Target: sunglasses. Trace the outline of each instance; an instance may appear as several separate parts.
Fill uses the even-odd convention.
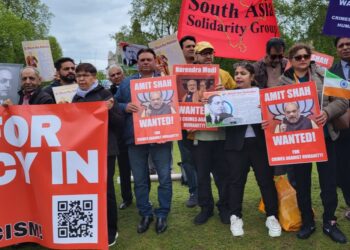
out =
[[[269,55],[270,59],[274,60],[277,59],[283,59],[284,55],[283,57],[283,54],[279,54],[277,55]]]
[[[300,55],[292,57],[297,61],[301,61],[302,59],[307,60],[311,58],[311,55],[309,54],[303,54],[305,55]]]

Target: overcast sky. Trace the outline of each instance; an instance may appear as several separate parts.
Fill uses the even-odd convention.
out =
[[[110,35],[118,31],[122,25],[130,25],[130,19],[128,12],[131,8],[131,0],[42,0],[49,8],[50,12],[55,14],[51,21],[50,35],[55,36],[62,48],[64,56],[72,57],[78,64],[80,61],[93,63],[99,69],[105,69],[107,62],[108,50],[115,52],[116,46],[115,41],[110,38]]]

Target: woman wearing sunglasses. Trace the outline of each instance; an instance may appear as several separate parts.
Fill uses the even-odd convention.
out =
[[[268,229],[269,236],[273,237],[277,237],[281,235],[281,227],[277,219],[278,207],[277,193],[273,179],[273,169],[269,165],[267,155],[264,132],[261,128],[261,124],[255,124],[251,125],[246,125],[226,127],[225,158],[229,167],[230,174],[229,174],[227,187],[229,199],[230,218],[231,226],[230,228],[233,236],[244,236],[242,213],[242,207],[245,185],[247,180],[247,176],[250,170],[250,166],[253,168],[257,182],[265,204],[267,217],[265,225]],[[237,84],[237,88],[244,89],[251,88],[254,80],[254,69],[253,65],[247,62],[239,62],[234,65],[234,79]]]
[[[347,239],[337,226],[336,221],[335,212],[338,204],[336,186],[336,168],[335,162],[336,158],[334,141],[338,138],[339,132],[333,126],[332,121],[343,114],[346,110],[348,106],[348,101],[344,99],[334,97],[322,96],[324,74],[323,70],[314,63],[311,59],[312,48],[306,44],[298,43],[290,48],[288,57],[292,67],[287,70],[280,78],[281,84],[285,85],[292,84],[303,84],[303,82],[313,81],[316,83],[319,99],[323,101],[320,114],[316,118],[316,123],[320,126],[324,126],[325,139],[328,157],[328,161],[324,162],[318,162],[317,167],[321,192],[321,198],[324,209],[323,218],[323,232],[333,240],[339,243],[346,243]],[[311,183],[312,163],[305,163],[293,165],[295,173],[296,188],[298,205],[301,212],[302,220],[302,225],[301,229],[297,234],[297,238],[304,239],[309,238],[315,230],[315,223],[311,200]]]

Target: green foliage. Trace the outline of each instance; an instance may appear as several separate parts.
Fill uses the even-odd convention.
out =
[[[22,46],[22,41],[27,41],[45,39],[49,39],[54,60],[62,56],[62,50],[55,37],[51,36],[47,37],[51,17],[53,16],[49,11],[48,7],[39,0],[19,0],[15,1],[11,0],[0,0],[0,62],[25,64]]]
[[[96,77],[98,81],[99,79],[99,81],[107,79],[105,74],[103,70],[99,70],[98,72],[97,70],[97,74]]]

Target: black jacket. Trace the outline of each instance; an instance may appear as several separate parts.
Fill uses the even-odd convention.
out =
[[[345,75],[344,77],[344,72],[340,61],[336,63],[328,70],[331,72],[335,74],[344,79],[346,79]]]
[[[30,105],[47,104],[53,104],[55,103],[53,98],[39,87],[40,88],[36,89],[30,97],[29,102]],[[23,104],[23,100],[24,94],[22,90],[21,89],[18,93],[20,97],[18,104],[21,105]]]
[[[118,107],[116,100],[113,107],[109,110],[108,115],[108,155],[110,156],[119,154],[118,145],[118,141],[119,133],[122,131],[124,119],[122,111]],[[111,93],[107,90],[102,87],[99,84],[96,88],[91,91],[84,97],[79,96],[75,95],[72,102],[87,102],[104,101],[108,100],[113,97]]]
[[[54,101],[55,99],[53,91],[53,89],[51,88],[61,86],[61,83],[59,81],[55,80],[47,86],[43,88],[43,92],[44,91],[50,95],[53,99]]]
[[[224,148],[225,146],[225,150],[233,150],[238,151],[242,150],[244,143],[246,130],[247,130],[248,125],[240,125],[242,126],[238,126],[226,127],[226,138]],[[266,150],[266,145],[264,132],[262,128],[261,129],[261,124],[255,124],[251,125],[254,131],[256,137],[255,137],[257,141],[257,145],[255,145],[263,150]]]

